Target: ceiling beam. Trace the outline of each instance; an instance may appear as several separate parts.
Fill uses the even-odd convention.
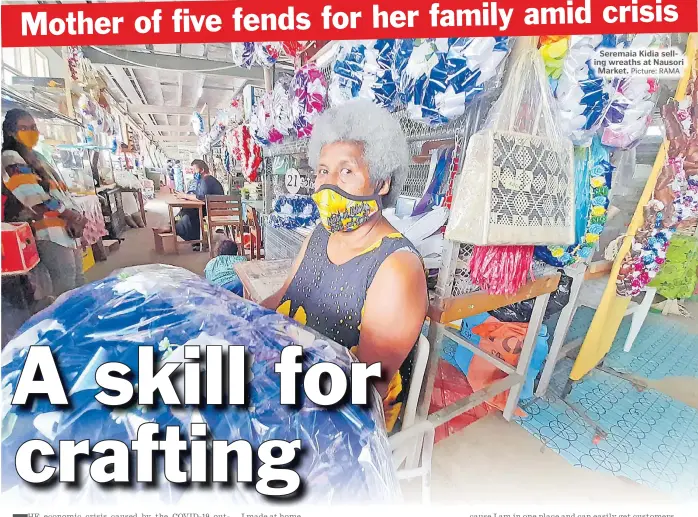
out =
[[[195,107],[175,106],[139,105],[141,104],[130,104],[127,106],[129,113],[133,114],[146,113],[154,114],[177,115],[192,115],[196,108]]]
[[[193,132],[193,129],[191,125],[163,125],[147,124],[143,127],[149,131],[170,132],[184,132],[186,133]]]
[[[194,73],[200,72],[206,74],[256,80],[263,80],[263,70],[259,67],[248,69],[240,67],[221,61],[209,61],[205,59],[153,52],[147,52],[108,47],[109,55],[92,47],[82,47],[83,53],[93,64],[111,65],[137,67],[156,68],[166,71],[180,71]],[[208,70],[224,67],[224,69],[201,72],[203,70]]]
[[[183,142],[194,143],[194,144],[198,143],[199,138],[197,136],[183,135],[164,135],[154,134],[153,137],[155,141],[172,143],[177,142]]]

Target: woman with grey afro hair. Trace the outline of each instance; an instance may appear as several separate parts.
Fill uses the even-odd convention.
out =
[[[358,99],[344,105],[327,110],[315,123],[308,150],[309,164],[316,170],[322,147],[337,142],[353,142],[363,146],[363,157],[368,167],[369,178],[374,185],[388,181],[390,185],[389,193],[383,198],[383,207],[394,207],[408,173],[410,154],[406,139],[398,121],[385,109],[368,100]]]
[[[382,363],[382,378],[374,383],[383,398],[387,430],[393,431],[401,420],[401,411],[408,391],[413,351],[425,319],[428,301],[424,268],[416,248],[391,225],[382,213],[381,208],[395,206],[408,171],[409,152],[406,140],[398,122],[388,111],[367,100],[355,100],[326,111],[315,121],[309,148],[309,161],[316,173],[314,200],[318,207],[321,222],[304,243],[285,283],[280,290],[261,304],[288,316],[352,350],[362,363]]]

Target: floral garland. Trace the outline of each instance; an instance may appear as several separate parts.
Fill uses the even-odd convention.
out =
[[[246,43],[231,43],[232,61],[235,65],[247,68],[251,68],[255,61],[255,43],[244,42]]]
[[[243,174],[249,182],[254,182],[257,178],[258,174],[258,170],[262,162],[262,150],[254,141],[251,136],[249,127],[246,125],[240,125],[234,129],[232,133],[233,143],[233,155],[240,165]]]
[[[396,47],[396,40],[387,39],[383,40],[370,40],[363,42],[348,42],[341,44],[332,71],[329,93],[331,104],[336,106],[356,97],[368,98],[378,104],[391,110],[397,107],[397,89],[392,69]]]
[[[191,119],[192,126],[194,133],[198,136],[202,136],[205,131],[205,124],[201,114],[195,110],[192,115],[192,121]]]
[[[578,188],[575,196],[577,201],[577,218],[576,225],[578,229],[584,228],[583,232],[578,232],[575,244],[567,247],[561,246],[537,246],[534,253],[536,258],[556,267],[563,267],[588,258],[593,255],[595,247],[606,224],[609,202],[610,186],[615,168],[610,162],[610,156],[608,151],[600,142],[599,138],[595,137],[590,148],[577,148],[575,153],[576,177],[582,177],[587,184],[582,189]]]
[[[559,39],[555,41],[544,39],[545,44],[541,49],[547,71],[551,74],[549,78],[560,114],[560,123],[565,134],[569,135],[575,145],[588,145],[595,134],[601,126],[610,101],[605,80],[597,75],[591,63],[599,47],[616,47],[616,36],[593,36],[572,36],[566,39]]]
[[[288,57],[295,58],[300,54],[304,47],[299,41],[288,41],[286,42],[282,42],[282,47],[284,52]]]
[[[314,120],[323,110],[327,92],[327,83],[323,74],[315,64],[310,63],[298,69],[293,78],[291,85],[291,89],[293,96],[291,103],[291,111],[293,118],[293,125],[299,138],[308,137],[312,131],[312,124]]]
[[[291,229],[313,226],[316,224],[320,216],[319,211],[317,206],[310,196],[297,195],[281,195],[274,201],[273,210],[269,218],[269,224],[273,227]]]
[[[466,105],[486,90],[486,86],[498,82],[503,63],[509,52],[509,37],[497,37],[495,38],[466,38],[402,40],[397,48],[393,73],[397,80],[398,93],[400,101],[407,106],[407,114],[414,120],[431,125],[439,125],[447,123],[464,114]]]
[[[270,135],[273,128],[273,116],[272,105],[273,101],[272,92],[265,92],[257,101],[253,108],[250,119],[250,126],[251,132],[257,142],[265,148],[271,144]]]
[[[630,149],[643,138],[652,121],[652,114],[656,105],[660,87],[657,79],[638,75],[614,79],[610,84],[612,92],[610,105],[605,115],[603,123],[602,144],[619,149]],[[625,45],[631,48],[660,48],[668,46],[666,35],[638,34],[630,41],[626,41]]]
[[[67,62],[71,76],[72,81],[79,81],[80,76],[79,71],[79,62],[82,56],[82,53],[79,47],[68,47],[67,56]]]
[[[662,107],[662,116],[667,130],[668,150],[667,160],[657,179],[652,201],[645,206],[643,226],[634,234],[629,253],[623,258],[616,284],[616,291],[619,296],[627,297],[637,295],[657,274],[666,260],[666,255],[671,239],[680,223],[686,219],[698,216],[698,182],[694,177],[687,175],[685,165],[688,157],[692,159],[690,143],[692,139],[698,139],[698,127],[686,126],[683,122],[694,110],[698,109],[698,93],[692,101],[688,98],[684,99],[683,105],[672,101]],[[693,87],[698,89],[698,73],[693,80]]]

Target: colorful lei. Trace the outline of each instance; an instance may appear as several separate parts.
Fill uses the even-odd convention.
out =
[[[577,215],[575,225],[577,232],[575,244],[567,247],[561,246],[536,246],[535,251],[535,257],[555,267],[563,267],[588,258],[592,256],[598,241],[607,221],[607,213],[612,175],[615,168],[610,162],[610,156],[608,151],[601,143],[599,138],[595,137],[590,148],[575,148],[575,177],[581,179],[585,184],[577,184],[575,197],[577,206],[576,211]]]

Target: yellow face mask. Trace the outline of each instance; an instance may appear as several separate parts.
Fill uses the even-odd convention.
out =
[[[381,210],[381,196],[377,194],[372,196],[352,196],[336,186],[327,185],[322,187],[311,196],[318,207],[322,224],[331,233],[342,231],[352,231],[358,228]]]
[[[16,139],[28,148],[31,149],[38,143],[39,139],[39,132],[35,130],[21,130],[17,132]]]

